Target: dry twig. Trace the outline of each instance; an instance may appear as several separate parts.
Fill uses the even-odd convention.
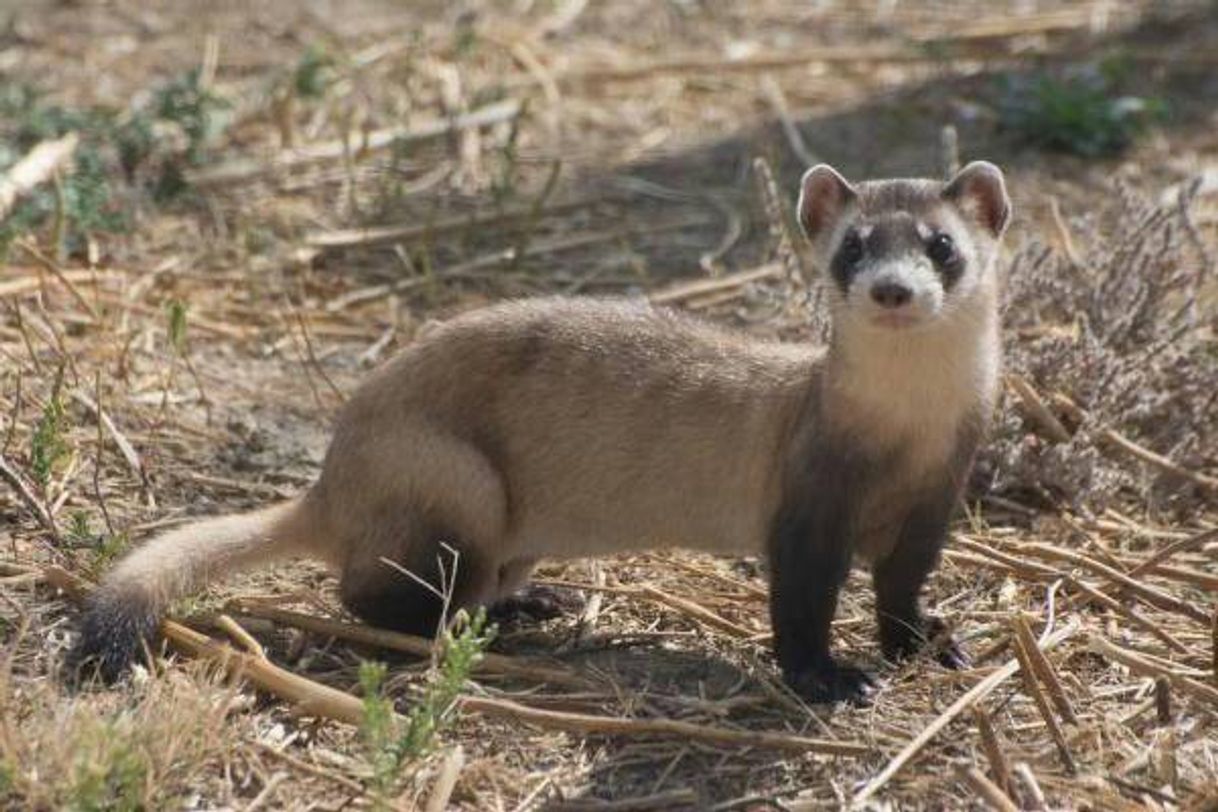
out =
[[[1065,771],[1071,775],[1077,772],[1076,764],[1060,726],[1037,682],[1030,655],[1021,636],[1017,634],[1013,640],[1013,647],[1019,667],[1025,691],[1033,701],[1058,750]]]
[[[997,786],[993,783],[975,766],[971,766],[961,771],[961,777],[991,809],[998,810],[998,812],[1019,812],[1019,807]]]
[[[978,706],[973,711],[985,754],[989,763],[994,782],[1002,793],[1009,795],[1011,791],[1011,777],[1010,768],[988,713],[982,708]]]
[[[239,615],[267,620],[296,628],[361,644],[403,652],[422,657],[431,658],[434,652],[434,641],[404,633],[316,617],[247,601],[235,601],[230,604],[231,611]],[[595,684],[594,680],[564,669],[486,652],[475,667],[476,672],[490,673],[581,689]]]
[[[755,747],[801,753],[818,753],[843,756],[861,756],[871,752],[871,748],[864,744],[811,738],[789,734],[721,728],[667,719],[637,719],[562,712],[532,708],[510,701],[485,697],[464,696],[460,701],[460,707],[488,716],[499,716],[542,727],[585,734],[676,737],[683,740],[738,747]]]
[[[458,744],[452,749],[444,760],[427,801],[424,812],[444,812],[448,807],[449,801],[465,763],[464,749]]]
[[[360,700],[351,695],[292,673],[260,657],[238,651],[171,620],[162,620],[160,627],[161,634],[174,648],[191,657],[215,662],[227,673],[235,677],[247,679],[255,685],[290,703],[294,710],[301,715],[316,716],[358,726],[363,722],[363,708]],[[76,602],[83,602],[89,591],[89,585],[78,577],[59,567],[51,566],[43,570],[44,580],[61,590]]]
[[[77,133],[69,133],[57,139],[39,143],[24,157],[11,167],[5,175],[0,178],[0,220],[5,219],[18,200],[39,185],[49,180],[70,161],[75,151],[79,139]]]
[[[936,736],[957,717],[983,699],[1020,669],[1018,660],[1011,660],[978,683],[921,730],[887,765],[884,769],[869,781],[854,797],[853,805],[860,805],[882,788]],[[1078,621],[1073,621],[1060,628],[1041,644],[1042,650],[1048,651],[1077,632],[1079,628]]]
[[[59,537],[59,532],[50,511],[36,495],[16,468],[12,466],[4,456],[0,454],[0,478],[4,479],[21,498],[41,525],[56,541]]]
[[[1091,650],[1125,666],[1137,673],[1154,678],[1163,677],[1177,690],[1218,706],[1218,688],[1155,663],[1143,656],[1118,646],[1098,635],[1091,635],[1087,641]]]
[[[1064,721],[1071,724],[1077,723],[1077,719],[1054,667],[1038,646],[1025,618],[1017,614],[1013,621],[1014,631],[1036,676],[1043,682],[1048,689],[1050,698]]]
[[[1071,435],[1058,419],[1048,408],[1041,397],[1023,376],[1011,373],[1006,376],[1007,383],[1016,393],[1027,410],[1031,418],[1045,430],[1050,438],[1059,443],[1068,443],[1071,439]]]
[[[417,122],[410,126],[390,128],[368,133],[361,143],[362,153],[387,149],[392,146],[419,142],[438,138],[470,128],[487,126],[512,119],[521,112],[521,103],[514,99],[508,99],[450,118],[432,118]],[[318,162],[340,160],[347,154],[349,145],[346,138],[283,152],[267,161],[240,159],[201,170],[187,173],[187,181],[200,188],[248,181],[268,173],[292,169]]]
[[[1113,429],[1106,429],[1101,432],[1101,437],[1127,453],[1167,473],[1192,483],[1212,496],[1218,496],[1218,478],[1187,469],[1167,457],[1146,448]]]

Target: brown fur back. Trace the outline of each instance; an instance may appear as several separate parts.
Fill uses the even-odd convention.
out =
[[[623,301],[544,299],[504,304],[454,319],[383,369],[353,398],[339,423],[315,496],[325,505],[324,514],[340,513],[351,526],[386,502],[430,511],[437,521],[501,561],[521,557],[593,555],[654,546],[689,545],[726,552],[753,553],[777,492],[779,446],[808,389],[816,354],[807,348],[753,341],[675,313]]]

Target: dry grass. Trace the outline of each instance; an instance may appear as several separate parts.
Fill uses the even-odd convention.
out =
[[[1218,801],[1217,516],[1218,437],[1214,189],[1159,196],[1218,162],[1206,68],[1218,38],[1212,15],[1148,23],[1139,4],[1054,3],[1042,11],[993,16],[987,3],[797,4],[549,3],[389,4],[365,0],[325,14],[283,1],[211,12],[128,2],[20,5],[0,37],[0,81],[41,81],[62,108],[118,107],[103,136],[135,143],[138,122],[171,85],[177,112],[150,122],[148,154],[131,166],[113,141],[100,143],[97,175],[87,165],[38,188],[47,216],[17,223],[0,278],[0,635],[0,805],[16,808],[336,808],[373,805],[370,757],[353,727],[294,712],[264,677],[282,672],[349,694],[358,690],[361,659],[390,661],[386,692],[408,708],[428,684],[418,642],[358,632],[343,623],[329,578],[302,563],[242,578],[174,613],[214,639],[246,649],[227,680],[182,660],[119,689],[65,693],[56,669],[72,633],[70,604],[46,584],[49,565],[91,578],[130,541],[191,515],[235,510],[295,492],[315,475],[333,411],[364,373],[435,320],[500,297],[548,292],[637,292],[769,335],[803,338],[819,333],[783,210],[802,156],[821,155],[855,175],[938,171],[941,125],[955,124],[964,153],[1005,163],[1021,218],[1012,239],[1008,347],[1013,383],[964,520],[928,595],[977,660],[975,669],[950,674],[923,660],[895,669],[878,663],[867,578],[853,575],[835,627],[839,649],[878,668],[885,681],[871,709],[808,709],[783,689],[768,656],[765,584],[756,564],[669,552],[545,567],[541,578],[580,586],[590,602],[578,615],[502,632],[433,754],[407,765],[391,807],[475,809],[838,808],[861,796],[884,808],[1095,808],[1212,809]],[[1118,50],[1178,113],[1121,160],[1085,162],[1024,151],[995,126],[994,71],[1026,71],[1036,58]],[[46,110],[0,121],[0,145],[60,136]],[[233,595],[230,613],[256,644],[213,611]],[[185,177],[193,186],[169,199],[161,182]],[[102,136],[75,118],[85,148]]]

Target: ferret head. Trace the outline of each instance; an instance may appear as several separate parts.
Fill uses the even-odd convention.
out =
[[[994,256],[1012,210],[1001,171],[990,162],[971,162],[948,182],[898,179],[851,184],[825,163],[809,169],[803,177],[798,205],[799,222],[817,254],[820,267],[829,271],[834,320],[882,330],[920,329],[949,321],[996,289]]]

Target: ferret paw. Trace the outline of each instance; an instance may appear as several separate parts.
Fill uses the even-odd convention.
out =
[[[842,702],[857,706],[869,705],[876,686],[875,680],[867,671],[851,666],[841,665],[829,660],[829,663],[785,673],[784,678],[788,685],[805,700],[814,704]]]
[[[489,620],[502,626],[532,623],[548,620],[579,611],[583,608],[584,602],[579,594],[574,591],[530,583],[517,592],[500,599],[488,607],[487,614]]]
[[[928,651],[940,665],[951,670],[967,669],[971,664],[968,657],[955,641],[947,624],[939,617],[926,617],[921,620],[919,629],[907,623],[890,622],[881,625],[881,647],[884,657],[891,662],[898,663],[924,650]]]

